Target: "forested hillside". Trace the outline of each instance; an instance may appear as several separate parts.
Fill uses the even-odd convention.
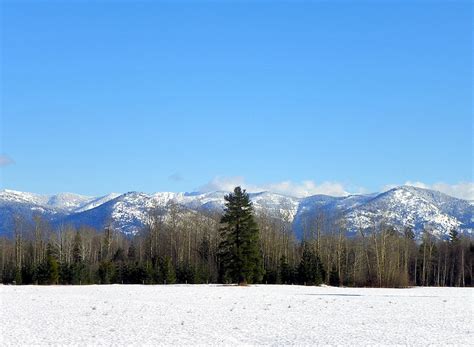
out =
[[[293,232],[300,241],[309,236],[316,220],[322,217],[335,223],[344,222],[347,234],[354,234],[369,230],[382,222],[391,225],[401,232],[407,227],[411,228],[415,235],[415,239],[420,240],[425,229],[429,229],[433,236],[448,239],[450,231],[454,228],[461,234],[474,234],[474,205],[469,201],[455,198],[436,191],[406,186],[400,186],[383,193],[341,196],[316,195],[300,198],[269,192],[249,193],[256,212],[291,223]],[[35,216],[39,216],[53,226],[71,225],[77,228],[85,226],[99,230],[109,226],[116,231],[131,236],[141,232],[148,222],[150,210],[159,209],[167,212],[169,207],[178,207],[180,213],[185,214],[191,213],[222,214],[224,207],[224,196],[229,192],[219,191],[200,193],[179,193],[161,192],[153,194],[130,192],[123,194],[109,194],[105,196],[91,197],[67,193],[52,195],[42,195],[8,190],[0,191],[0,235],[12,235],[16,218],[21,217],[25,223],[32,224]]]
[[[28,284],[50,284],[133,283],[153,284],[186,283],[225,283],[231,281],[225,274],[224,259],[218,251],[222,241],[221,214],[211,211],[207,214],[199,213],[181,213],[180,206],[170,201],[165,209],[156,208],[148,214],[146,226],[136,235],[128,237],[110,227],[100,230],[68,226],[52,227],[39,216],[35,217],[32,225],[17,217],[13,232],[14,238],[0,238],[0,255],[1,281],[5,283]],[[258,228],[258,250],[262,260],[262,276],[254,282],[292,284],[325,284],[345,286],[403,287],[412,285],[435,286],[471,286],[473,278],[474,241],[469,236],[461,236],[454,228],[446,240],[436,238],[428,229],[423,232],[421,240],[416,241],[412,229],[408,228],[401,232],[382,221],[369,230],[365,229],[349,237],[344,222],[336,224],[325,222],[321,215],[317,215],[302,240],[296,239],[289,222],[274,217],[261,207],[254,215]]]

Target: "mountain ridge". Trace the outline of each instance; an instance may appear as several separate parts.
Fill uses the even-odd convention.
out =
[[[423,229],[430,229],[436,237],[445,237],[453,227],[464,233],[472,234],[474,230],[474,206],[471,201],[455,198],[437,191],[409,186],[400,186],[381,193],[359,194],[338,197],[320,194],[301,198],[265,191],[249,194],[257,212],[266,211],[269,216],[291,224],[297,237],[301,239],[308,229],[314,228],[314,220],[323,215],[326,221],[332,225],[337,221],[344,221],[347,232],[352,233],[373,228],[383,222],[399,228],[412,227],[418,237]],[[150,210],[157,208],[166,209],[171,202],[181,206],[186,210],[201,213],[222,213],[224,206],[224,196],[229,193],[224,191],[203,192],[158,192],[150,194],[133,191],[122,194],[114,193],[96,197],[70,193],[62,193],[47,195],[5,189],[0,191],[0,235],[7,235],[12,232],[15,216],[20,216],[29,222],[37,213],[54,226],[62,224],[70,224],[77,227],[88,226],[101,230],[104,226],[110,224],[116,229],[128,235],[134,235],[144,227]]]

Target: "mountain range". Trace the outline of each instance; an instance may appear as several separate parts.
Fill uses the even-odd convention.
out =
[[[401,186],[382,193],[337,197],[322,195],[299,198],[268,192],[250,193],[256,212],[266,211],[267,215],[290,223],[297,237],[301,238],[304,233],[313,226],[316,219],[323,215],[325,221],[335,222],[344,221],[344,226],[348,233],[355,233],[361,230],[366,230],[383,222],[401,230],[405,227],[412,227],[418,238],[424,229],[429,229],[436,237],[446,237],[451,229],[455,228],[462,233],[472,234],[474,230],[474,202],[455,198],[439,192],[410,186]],[[224,206],[224,197],[228,192],[220,191],[201,193],[181,193],[163,192],[152,194],[133,192],[122,194],[113,193],[98,197],[85,196],[69,193],[62,193],[54,195],[42,195],[3,189],[0,193],[0,235],[12,235],[15,217],[19,216],[25,221],[32,221],[37,214],[54,226],[62,225],[89,226],[101,231],[107,224],[127,235],[134,235],[142,229],[151,209],[161,208],[166,212],[170,201],[181,207],[180,211],[199,213],[222,213]]]

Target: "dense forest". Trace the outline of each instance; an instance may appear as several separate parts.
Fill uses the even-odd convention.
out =
[[[473,281],[474,239],[460,235],[453,229],[447,240],[435,238],[430,230],[425,230],[418,241],[412,230],[407,228],[401,232],[381,222],[370,230],[363,230],[349,237],[342,221],[333,223],[320,214],[307,224],[304,240],[295,239],[290,223],[284,218],[273,218],[263,209],[255,213],[249,203],[248,210],[252,215],[248,222],[251,233],[245,252],[252,252],[254,261],[243,263],[253,275],[237,279],[229,269],[233,261],[222,251],[229,248],[229,238],[224,226],[232,223],[228,216],[192,212],[171,201],[166,207],[151,210],[146,225],[141,232],[133,236],[127,236],[108,227],[100,231],[85,227],[77,228],[66,225],[54,228],[37,216],[30,223],[17,217],[12,236],[0,238],[0,280],[5,284],[111,284],[233,283],[238,282],[252,283],[317,285],[393,287],[422,286],[471,286]]]

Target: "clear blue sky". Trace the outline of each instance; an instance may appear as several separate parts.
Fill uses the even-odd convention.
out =
[[[419,181],[429,184],[471,182],[473,169],[472,6],[469,2],[342,2],[191,2],[107,2],[65,1],[37,2],[1,1],[1,154],[14,160],[14,164],[2,166],[1,188],[47,193],[66,191],[88,194],[131,191],[192,191],[216,177],[244,176],[247,182],[257,185],[287,181],[339,182],[352,191],[361,187],[374,192],[386,184]]]

